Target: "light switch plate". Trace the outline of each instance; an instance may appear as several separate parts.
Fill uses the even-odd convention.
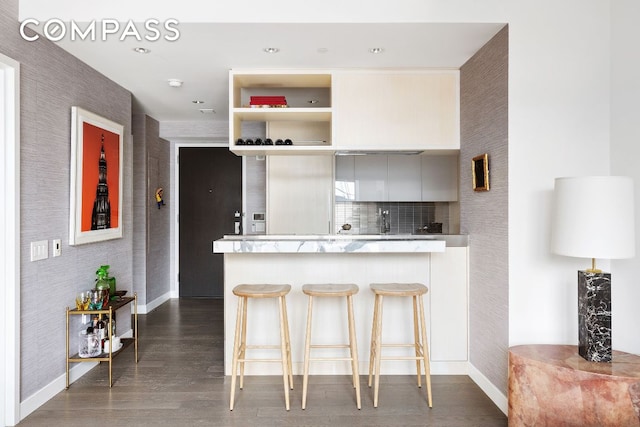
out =
[[[52,256],[55,257],[62,255],[61,254],[61,239],[55,239],[53,240],[52,241],[52,252],[53,252]]]
[[[48,258],[48,240],[41,241],[31,242],[31,261],[43,260]]]

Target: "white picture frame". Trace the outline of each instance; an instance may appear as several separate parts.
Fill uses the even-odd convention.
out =
[[[72,116],[71,135],[70,186],[70,224],[69,245],[78,245],[120,238],[123,236],[122,218],[123,208],[123,140],[124,126],[74,105],[71,110]]]

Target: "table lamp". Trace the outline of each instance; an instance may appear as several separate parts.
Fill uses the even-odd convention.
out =
[[[611,274],[596,269],[596,259],[614,259],[631,258],[635,256],[634,195],[633,180],[628,177],[614,176],[556,177],[555,184],[551,242],[552,252],[565,256],[591,258],[592,262],[591,268],[578,272],[578,317],[579,355],[590,362],[610,362],[612,358],[611,319]]]

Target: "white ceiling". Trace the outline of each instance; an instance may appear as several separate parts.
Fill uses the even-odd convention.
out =
[[[438,68],[459,68],[502,28],[505,24],[422,24],[418,23],[340,24],[276,24],[272,23],[244,24],[209,23],[204,24],[182,23],[176,26],[180,34],[178,41],[170,42],[162,39],[152,42],[139,42],[132,36],[122,41],[117,37],[100,40],[61,40],[58,45],[132,92],[134,99],[134,112],[144,112],[159,121],[183,120],[228,120],[228,70],[234,68],[409,68],[417,67]],[[183,87],[173,88],[168,85],[168,78],[184,81]],[[139,45],[151,50],[148,54],[135,53],[133,49]],[[281,50],[276,54],[263,53],[264,47],[276,47]],[[383,54],[369,54],[371,47],[384,48]],[[216,114],[202,114],[199,108],[213,108]],[[192,100],[203,100],[204,104],[194,104]],[[318,49],[327,49],[321,54]]]

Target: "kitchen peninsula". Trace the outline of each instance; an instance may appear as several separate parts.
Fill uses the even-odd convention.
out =
[[[373,297],[368,284],[378,282],[420,282],[430,287],[425,299],[425,313],[427,317],[432,374],[466,374],[468,348],[467,285],[468,236],[464,235],[231,235],[213,242],[213,253],[224,253],[225,297],[225,374],[230,375],[237,300],[231,291],[237,284],[289,284],[293,287],[287,299],[294,374],[302,374],[304,338],[307,310],[307,298],[301,291],[303,284],[355,283],[361,290],[354,298],[357,340],[361,372],[368,373],[368,358],[373,312]],[[314,311],[313,337],[316,344],[347,342],[346,313],[341,299],[325,298],[315,304],[324,306]],[[388,298],[385,302],[383,339],[388,342],[411,342],[413,331],[405,325],[412,320],[411,300]],[[248,341],[257,345],[270,345],[277,339],[277,308],[267,306],[277,301],[262,300],[256,303],[266,308],[249,308]],[[347,360],[312,364],[310,374],[350,374],[350,368]],[[415,374],[415,361],[386,363],[383,369],[386,374]],[[281,367],[276,364],[247,364],[246,375],[279,375]],[[324,355],[328,357],[344,355],[343,349],[327,349]],[[254,357],[274,357],[268,350],[253,350]]]

